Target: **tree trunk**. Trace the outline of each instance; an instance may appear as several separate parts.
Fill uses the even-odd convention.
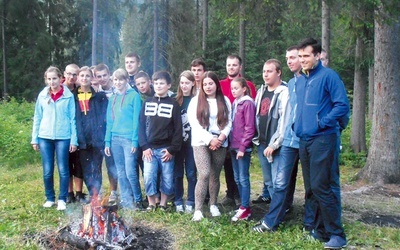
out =
[[[242,1],[240,4],[240,8],[239,27],[239,55],[242,59],[242,67],[241,72],[240,72],[243,77],[245,77],[245,39],[246,35],[245,24],[245,5]]]
[[[368,81],[369,85],[368,90],[368,119],[371,120],[372,120],[373,116],[374,96],[374,67],[372,64],[369,68],[368,73]]]
[[[9,1],[3,0],[2,16],[1,18],[2,24],[1,22],[2,28],[2,51],[3,71],[3,99],[6,100],[8,99],[7,82],[7,58],[6,54],[7,50],[6,51],[5,32],[5,28],[6,14],[6,10],[7,2]]]
[[[158,5],[157,1],[159,0],[154,0],[154,14],[153,29],[154,34],[153,41],[153,73],[157,71],[158,53]]]
[[[375,22],[375,37],[374,41],[375,45],[374,51],[375,59],[375,74],[374,106],[370,144],[366,165],[360,173],[360,177],[372,182],[380,184],[391,183],[400,183],[400,164],[399,160],[400,140],[400,70],[399,72],[400,65],[399,61],[400,55],[398,47],[400,43],[400,27],[398,14],[390,14],[385,7],[381,5],[376,9]]]
[[[97,38],[97,25],[98,21],[97,8],[97,0],[93,0],[93,19],[92,36],[92,60],[91,65],[96,65],[96,60],[97,62],[96,56],[97,47],[96,49]]]
[[[328,0],[322,0],[322,37],[321,41],[322,47],[326,52],[328,56],[329,59],[330,57],[330,8],[328,4]],[[330,67],[330,61],[332,60],[328,60],[327,68],[328,67]]]
[[[204,0],[203,3],[203,21],[202,38],[202,45],[203,57],[205,57],[205,54],[207,46],[206,41],[208,30],[208,0]]]
[[[361,38],[357,38],[356,42],[355,57],[354,85],[353,107],[352,120],[352,125],[350,143],[351,141],[351,147],[355,153],[366,152],[365,122],[366,104],[366,85],[364,77],[364,73],[361,66],[363,58],[363,53],[364,47],[363,42]]]

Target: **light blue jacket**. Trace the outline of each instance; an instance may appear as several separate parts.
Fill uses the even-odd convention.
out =
[[[75,115],[75,103],[74,96],[68,88],[64,87],[63,95],[55,102],[53,100],[50,95],[49,87],[45,87],[39,94],[36,102],[32,133],[32,139],[31,144],[38,144],[38,138],[54,140],[61,140],[70,139],[70,144],[73,145],[78,146]]]

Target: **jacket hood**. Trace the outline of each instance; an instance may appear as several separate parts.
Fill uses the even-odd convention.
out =
[[[47,98],[51,98],[49,92],[50,87],[48,86],[46,86],[39,94],[40,97]],[[66,87],[62,85],[63,89],[64,89],[63,94],[61,97],[62,98],[69,98],[73,96],[73,93]]]

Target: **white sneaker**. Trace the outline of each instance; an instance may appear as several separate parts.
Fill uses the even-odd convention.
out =
[[[48,208],[52,207],[55,203],[56,202],[50,201],[46,201],[43,205],[44,208]]]
[[[176,212],[179,213],[184,213],[184,210],[183,205],[177,205],[176,208]]]
[[[185,212],[188,213],[193,213],[193,206],[189,205],[185,205]]]
[[[221,214],[217,206],[215,205],[211,205],[210,208],[210,212],[213,217],[217,217],[222,215]]]
[[[192,220],[193,221],[199,221],[204,218],[202,212],[200,210],[196,210],[194,213]]]
[[[61,210],[59,211],[64,210],[66,209],[66,202],[62,200],[58,200],[57,204],[58,202],[57,210]]]

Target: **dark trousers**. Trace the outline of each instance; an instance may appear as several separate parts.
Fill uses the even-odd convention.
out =
[[[230,154],[226,154],[226,157],[224,163],[224,170],[227,189],[226,193],[227,197],[234,199],[235,198],[239,198],[239,191],[236,183],[234,178],[234,174],[231,157],[230,158]]]
[[[339,201],[332,188],[332,170],[333,162],[339,158],[335,157],[337,142],[337,134],[326,135],[318,136],[308,140],[304,140],[300,139],[300,148],[299,150],[302,167],[306,195],[305,207],[314,211],[315,218],[314,219],[315,223],[314,228],[320,233],[329,237],[332,235],[336,235],[345,238],[344,230],[341,221],[341,212],[338,205]]]

